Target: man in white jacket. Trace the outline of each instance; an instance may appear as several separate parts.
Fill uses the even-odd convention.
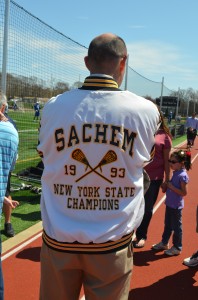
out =
[[[69,91],[55,97],[48,101],[44,108],[41,121],[38,150],[43,159],[44,169],[42,180],[42,187],[41,206],[43,225],[43,242],[41,254],[41,276],[40,299],[56,300],[78,300],[81,288],[83,284],[86,299],[96,300],[128,300],[132,267],[132,247],[131,243],[133,231],[141,222],[144,210],[143,183],[143,167],[153,156],[154,135],[159,125],[159,112],[153,103],[128,91],[123,91],[119,89],[124,76],[127,58],[127,48],[122,38],[110,33],[106,33],[96,37],[89,45],[88,54],[85,58],[85,64],[91,74],[85,80],[81,88]]]

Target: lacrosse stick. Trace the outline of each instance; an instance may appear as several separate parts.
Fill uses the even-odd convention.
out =
[[[72,156],[75,159],[85,164],[90,167],[91,170],[84,174],[78,179],[75,181],[77,182],[86,176],[93,172],[94,172],[101,177],[111,183],[113,182],[111,181],[104,176],[95,170],[99,167],[102,173],[102,166],[106,165],[107,164],[111,163],[117,160],[117,156],[115,152],[111,150],[108,151],[99,163],[95,168],[92,168],[88,162],[83,152],[79,149],[73,151]],[[77,151],[79,152],[74,152]]]
[[[86,171],[88,167],[92,170],[87,173],[94,172],[98,175],[112,184],[112,181],[111,181],[107,178],[101,174],[99,173],[91,167],[85,155],[82,151],[83,150],[77,149],[72,152],[72,158],[86,165],[86,169],[85,169]],[[83,178],[85,174],[78,179],[75,181],[77,182]]]

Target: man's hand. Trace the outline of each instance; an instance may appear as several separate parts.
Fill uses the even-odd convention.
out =
[[[5,196],[4,199],[4,203],[10,207],[14,209],[15,208],[19,205],[19,202],[15,200],[12,200]]]
[[[4,121],[4,122],[8,121],[8,117],[7,119],[4,114],[0,111],[0,121]]]

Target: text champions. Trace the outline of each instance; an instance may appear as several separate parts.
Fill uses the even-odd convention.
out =
[[[74,193],[79,197],[71,197],[73,188],[72,185],[54,184],[54,194],[59,195],[66,196],[66,205],[68,209],[87,210],[119,210],[119,198],[124,198],[122,197],[130,198],[134,197],[135,187],[106,187],[104,197],[100,197],[100,187],[87,187],[77,186],[77,193]]]

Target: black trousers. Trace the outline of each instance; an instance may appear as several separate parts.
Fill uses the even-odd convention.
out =
[[[149,188],[146,193],[144,197],[145,201],[145,210],[144,214],[143,219],[140,225],[137,229],[136,232],[136,236],[137,240],[144,239],[146,240],[147,239],[147,235],[148,229],[152,216],[153,212],[153,208],[157,199],[159,192],[159,190],[163,180],[151,180]]]
[[[190,145],[194,145],[194,141],[197,135],[197,130],[196,129],[190,130],[190,128],[188,128],[187,131],[187,144]]]

